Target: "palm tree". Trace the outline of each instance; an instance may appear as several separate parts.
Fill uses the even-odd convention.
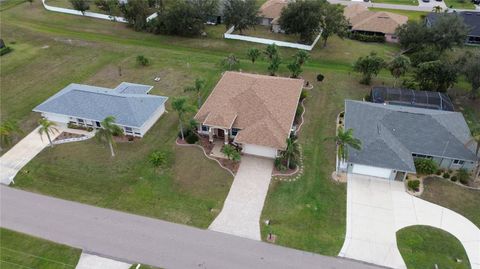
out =
[[[111,156],[115,158],[115,153],[113,147],[114,143],[113,136],[116,134],[122,134],[123,136],[123,129],[117,125],[115,123],[115,119],[116,120],[114,116],[107,116],[101,123],[101,128],[97,131],[96,135],[97,139],[99,142],[103,142],[108,144],[111,152]]]
[[[337,163],[337,173],[339,172],[340,166],[340,162],[345,162],[348,158],[349,154],[348,149],[348,147],[351,147],[357,150],[361,150],[361,141],[353,136],[353,129],[349,129],[345,131],[340,127],[336,136],[332,137],[325,138],[324,140],[332,140],[336,142],[337,148],[337,152],[339,161]]]
[[[287,169],[290,169],[290,162],[292,159],[296,159],[300,153],[299,147],[295,137],[288,137],[286,141],[286,148],[282,153],[283,158],[287,160]]]
[[[268,70],[271,76],[275,76],[275,75],[278,70],[281,63],[281,60],[279,56],[277,55],[272,58],[269,67],[268,65]]]
[[[475,153],[478,159],[477,162],[477,167],[475,173],[474,172],[475,176],[474,179],[477,179],[480,175],[480,155],[479,157],[480,149],[480,124],[472,128],[472,138],[468,141],[465,144],[466,147],[476,144]]]
[[[195,82],[193,86],[188,86],[184,88],[184,91],[187,92],[196,92],[197,96],[197,102],[198,108],[200,108],[202,102],[201,91],[203,88],[205,84],[205,80],[201,78],[197,78],[196,80],[195,78]]]
[[[18,126],[16,122],[12,120],[7,120],[1,124],[0,125],[0,138],[1,144],[6,146],[10,145],[12,141],[12,137],[16,134],[22,134],[23,132]],[[0,152],[2,150],[1,146],[0,148]]]
[[[294,55],[295,59],[301,67],[310,57],[310,55],[304,50],[300,50]]]
[[[298,77],[302,72],[303,71],[299,62],[297,61],[295,61],[287,65],[287,68],[290,70],[291,74],[291,78],[298,78]]]
[[[438,6],[434,6],[432,10],[434,13],[441,13],[443,9],[442,8],[441,6],[437,5]]]
[[[407,72],[409,67],[411,63],[409,58],[403,55],[400,55],[396,57],[388,64],[388,69],[389,69],[393,77],[395,78],[393,87],[394,86],[395,88],[397,81],[397,79],[402,76]]]
[[[267,46],[264,52],[267,56],[269,60],[273,60],[273,58],[278,57],[278,49],[275,43],[274,43]]]
[[[247,56],[252,62],[254,64],[256,60],[260,55],[260,51],[256,48],[250,48],[247,52]]]
[[[179,123],[182,141],[184,139],[183,120],[185,113],[190,112],[194,110],[192,106],[188,105],[186,97],[178,97],[173,99],[172,104],[172,108],[178,113],[179,119]]]
[[[41,137],[44,133],[46,134],[49,141],[51,147],[53,147],[54,146],[51,139],[50,134],[55,134],[53,133],[58,132],[58,130],[55,126],[57,125],[55,123],[50,121],[45,118],[41,118],[39,121],[40,127],[38,131]]]

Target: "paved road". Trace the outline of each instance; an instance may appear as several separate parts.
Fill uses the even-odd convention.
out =
[[[368,6],[368,7],[383,8],[390,9],[405,10],[416,11],[431,12],[433,8],[429,5],[423,5],[423,4],[418,6],[408,5],[397,5],[393,4],[377,3],[370,3],[372,2],[365,3],[360,2],[361,3]],[[328,0],[328,2],[335,4],[350,5],[355,4],[359,4],[359,2],[351,1],[339,0]],[[455,9],[455,10],[460,11],[476,11],[474,10]],[[435,1],[433,0],[432,0],[433,2],[430,3],[435,3]],[[477,12],[478,10],[478,5],[477,7]]]
[[[230,268],[277,268],[368,269],[381,268],[376,266],[341,258],[329,257],[282,247],[212,231],[200,229],[120,212],[67,201],[23,191],[0,185],[0,226],[82,249],[87,252],[131,263],[137,262],[165,268]]]
[[[251,239],[261,241],[260,228],[260,219],[265,199],[267,194],[273,168],[273,160],[246,155],[242,157],[242,161],[239,168],[224,204],[222,211],[212,223],[209,228],[211,230],[226,233]]]

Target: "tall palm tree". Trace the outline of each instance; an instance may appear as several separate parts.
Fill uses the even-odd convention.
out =
[[[198,109],[199,107],[200,109],[202,101],[201,92],[205,84],[205,80],[201,78],[197,78],[196,80],[195,78],[195,82],[193,86],[188,86],[184,88],[184,91],[187,92],[195,92],[197,95],[197,101]]]
[[[477,179],[480,175],[480,155],[479,157],[480,149],[480,124],[472,128],[472,138],[468,141],[466,142],[465,146],[468,147],[472,145],[476,144],[475,153],[478,159],[477,162],[477,166],[474,179]]]
[[[340,162],[344,162],[348,159],[349,153],[348,148],[349,146],[357,150],[361,150],[361,141],[353,136],[353,129],[349,129],[345,131],[340,127],[338,130],[337,135],[333,137],[329,137],[324,139],[325,140],[334,140],[337,146],[337,152],[339,161],[337,163],[337,173],[339,172],[340,166]]]
[[[41,136],[45,133],[46,134],[49,141],[51,147],[53,147],[54,146],[51,139],[50,134],[55,134],[53,133],[58,132],[58,130],[55,126],[57,125],[55,123],[50,121],[45,118],[41,118],[39,121],[40,127],[38,131],[38,132]]]
[[[123,134],[123,129],[117,125],[115,123],[115,119],[116,120],[114,116],[107,116],[101,123],[101,128],[97,131],[96,136],[96,137],[99,142],[103,142],[108,144],[111,152],[111,156],[115,158],[115,153],[113,147],[114,143],[114,139],[113,138],[114,134]]]
[[[13,136],[16,134],[22,134],[23,132],[19,127],[15,121],[11,120],[7,120],[1,124],[0,125],[0,140],[1,145],[3,145],[7,146],[11,144]],[[0,148],[0,152],[2,150],[1,146]]]
[[[402,76],[407,72],[409,67],[410,67],[411,62],[409,58],[403,55],[400,55],[396,57],[388,64],[388,68],[394,78],[395,78],[393,87],[395,87],[397,82],[398,78]]]
[[[172,108],[178,113],[179,119],[179,123],[181,135],[182,140],[184,140],[184,135],[183,122],[184,116],[187,112],[191,112],[195,109],[192,106],[188,105],[186,97],[178,97],[173,99],[172,104]]]
[[[290,161],[293,159],[297,158],[300,153],[299,147],[295,137],[288,137],[286,141],[286,148],[283,152],[282,155],[287,161],[287,169],[290,169]]]
[[[434,6],[432,10],[434,13],[441,13],[443,9],[441,6],[437,5],[438,6]]]

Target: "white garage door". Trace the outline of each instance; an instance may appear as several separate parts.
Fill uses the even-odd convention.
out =
[[[243,152],[246,154],[254,155],[263,157],[272,158],[276,158],[277,152],[277,150],[273,148],[255,145],[249,144],[247,144],[243,146]]]
[[[377,167],[369,166],[364,165],[354,164],[352,171],[352,173],[357,174],[366,175],[376,177],[385,178],[389,179],[392,172],[392,170],[390,169],[381,168]]]

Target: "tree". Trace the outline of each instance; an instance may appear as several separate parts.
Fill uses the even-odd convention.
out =
[[[455,46],[463,46],[466,39],[469,31],[466,25],[463,21],[462,17],[456,14],[446,13],[445,14],[437,15],[439,16],[431,28],[430,34],[431,36],[431,43],[437,47],[441,51],[448,49],[450,49]]]
[[[279,55],[278,48],[276,44],[274,43],[269,45],[268,45],[265,49],[264,53],[270,61],[275,57]]]
[[[302,0],[302,1],[294,1],[288,3],[287,7],[282,10],[279,22],[282,29],[288,34],[300,34],[300,41],[304,43],[311,43],[315,36],[319,34],[323,23],[322,9],[326,4],[326,2],[322,0],[312,0],[306,1]]]
[[[354,66],[354,70],[363,74],[363,77],[361,81],[362,84],[370,85],[373,76],[376,76],[384,66],[384,60],[380,57],[374,52],[371,52],[369,56],[363,57],[359,57],[355,63]]]
[[[476,53],[474,54],[467,52],[464,57],[465,57],[464,63],[460,67],[460,72],[464,75],[466,79],[471,85],[471,91],[470,96],[473,100],[477,97],[480,86],[480,53]]]
[[[437,5],[438,6],[434,6],[432,10],[434,13],[441,13],[443,9],[441,6]]]
[[[160,22],[159,32],[171,35],[187,36],[188,37],[200,35],[204,28],[204,24],[206,20],[206,15],[201,12],[195,5],[184,0],[180,0],[173,3],[165,12],[160,14],[157,18]],[[195,1],[195,3],[199,3],[199,1]]]
[[[10,145],[12,142],[13,136],[17,134],[22,134],[23,132],[19,127],[16,121],[11,120],[7,120],[0,124],[0,137],[1,145],[5,145],[6,146]],[[1,146],[0,148],[0,152],[2,150]]]
[[[415,80],[418,84],[421,90],[431,91],[446,92],[453,84],[457,82],[457,71],[456,66],[450,63],[438,60],[436,61],[431,61],[419,64],[419,65],[414,74]]]
[[[119,4],[118,0],[95,0],[95,4],[98,8],[99,9],[105,12],[107,15],[112,16],[113,16]]]
[[[328,38],[332,35],[335,34],[342,38],[346,36],[348,32],[349,28],[349,23],[344,15],[344,9],[342,5],[336,4],[330,4],[328,3],[324,5],[323,13],[324,19],[324,23],[322,29],[322,38],[324,41],[323,47],[326,47]]]
[[[415,21],[408,21],[407,23],[400,26],[396,29],[396,34],[399,40],[400,46],[406,51],[411,51],[413,52],[421,50],[426,44],[431,43],[431,35],[429,30],[423,23]]]
[[[404,55],[400,55],[396,57],[388,64],[388,70],[389,68],[390,72],[395,79],[393,87],[395,87],[397,82],[398,78],[402,76],[407,72],[410,65],[410,59]]]
[[[340,162],[344,162],[348,159],[349,155],[349,147],[357,150],[361,150],[361,141],[353,136],[353,129],[349,129],[345,131],[340,127],[338,131],[336,136],[332,137],[325,138],[324,140],[332,140],[336,142],[337,148],[338,161],[337,164],[337,174],[340,170]]]
[[[294,57],[296,62],[301,66],[303,66],[310,57],[309,53],[304,50],[298,50],[295,55]]]
[[[101,128],[97,130],[96,137],[99,142],[107,143],[109,147],[111,152],[111,157],[115,157],[115,153],[113,148],[114,144],[115,143],[113,138],[115,134],[116,135],[119,134],[123,135],[123,129],[117,125],[115,123],[115,119],[116,120],[114,116],[107,116],[101,123]]]
[[[148,58],[143,55],[139,55],[136,57],[136,61],[139,65],[144,66],[148,66],[150,64],[150,60]]]
[[[197,96],[197,102],[198,108],[200,108],[202,103],[201,91],[205,85],[205,80],[201,78],[196,78],[193,86],[188,86],[184,88],[184,91],[187,92],[195,92]]]
[[[194,110],[192,106],[188,105],[186,97],[178,97],[173,99],[172,103],[172,107],[178,114],[180,131],[182,140],[184,140],[185,139],[184,134],[183,122],[185,114]]]
[[[210,17],[215,16],[218,14],[219,4],[219,0],[187,0],[187,3],[191,5],[195,9],[197,14],[196,17],[198,17],[202,22],[203,23],[207,22]]]
[[[69,0],[71,4],[74,9],[79,11],[84,15],[86,11],[90,9],[90,0]]]
[[[257,23],[257,17],[258,11],[255,0],[226,0],[224,3],[224,22],[227,27],[228,28],[232,26],[241,33],[242,35],[243,31],[255,26]]]
[[[414,161],[414,163],[416,170],[418,173],[428,175],[433,174],[438,170],[438,166],[436,162],[431,159],[417,158]]]
[[[254,64],[256,60],[257,60],[260,55],[260,51],[256,48],[249,48],[247,52],[247,56],[252,62]]]
[[[239,61],[234,54],[231,54],[224,59],[223,59],[221,63],[222,67],[228,70],[234,70],[238,69],[240,63],[240,59]]]
[[[128,2],[123,2],[119,4],[119,8],[125,19],[128,23],[129,26],[133,27],[135,31],[140,31],[146,29],[147,23],[146,19],[150,14],[150,8],[147,1],[141,0],[128,0]]]
[[[52,134],[52,135],[56,132],[58,132],[58,130],[55,126],[57,125],[55,123],[50,121],[45,118],[41,118],[39,121],[40,126],[38,130],[38,132],[40,135],[41,136],[44,134],[46,134],[51,147],[53,147],[53,143],[51,139],[50,134]]]
[[[165,165],[167,161],[167,155],[165,152],[157,150],[157,151],[152,152],[149,156],[148,162],[155,168]]]
[[[287,67],[290,71],[291,73],[291,77],[293,78],[297,78],[303,71],[301,67],[301,66],[297,60],[294,60],[293,62],[287,65]]]
[[[281,63],[281,59],[279,55],[275,56],[271,59],[270,64],[267,68],[271,76],[275,76],[277,71],[278,71],[279,67]]]
[[[239,161],[241,157],[238,151],[231,145],[224,145],[221,150],[222,153],[226,155],[229,160],[238,161]]]
[[[291,160],[293,160],[297,159],[300,153],[300,151],[299,146],[295,137],[288,137],[286,141],[286,147],[284,151],[282,152],[282,156],[287,162],[287,169],[290,169],[290,164]]]

